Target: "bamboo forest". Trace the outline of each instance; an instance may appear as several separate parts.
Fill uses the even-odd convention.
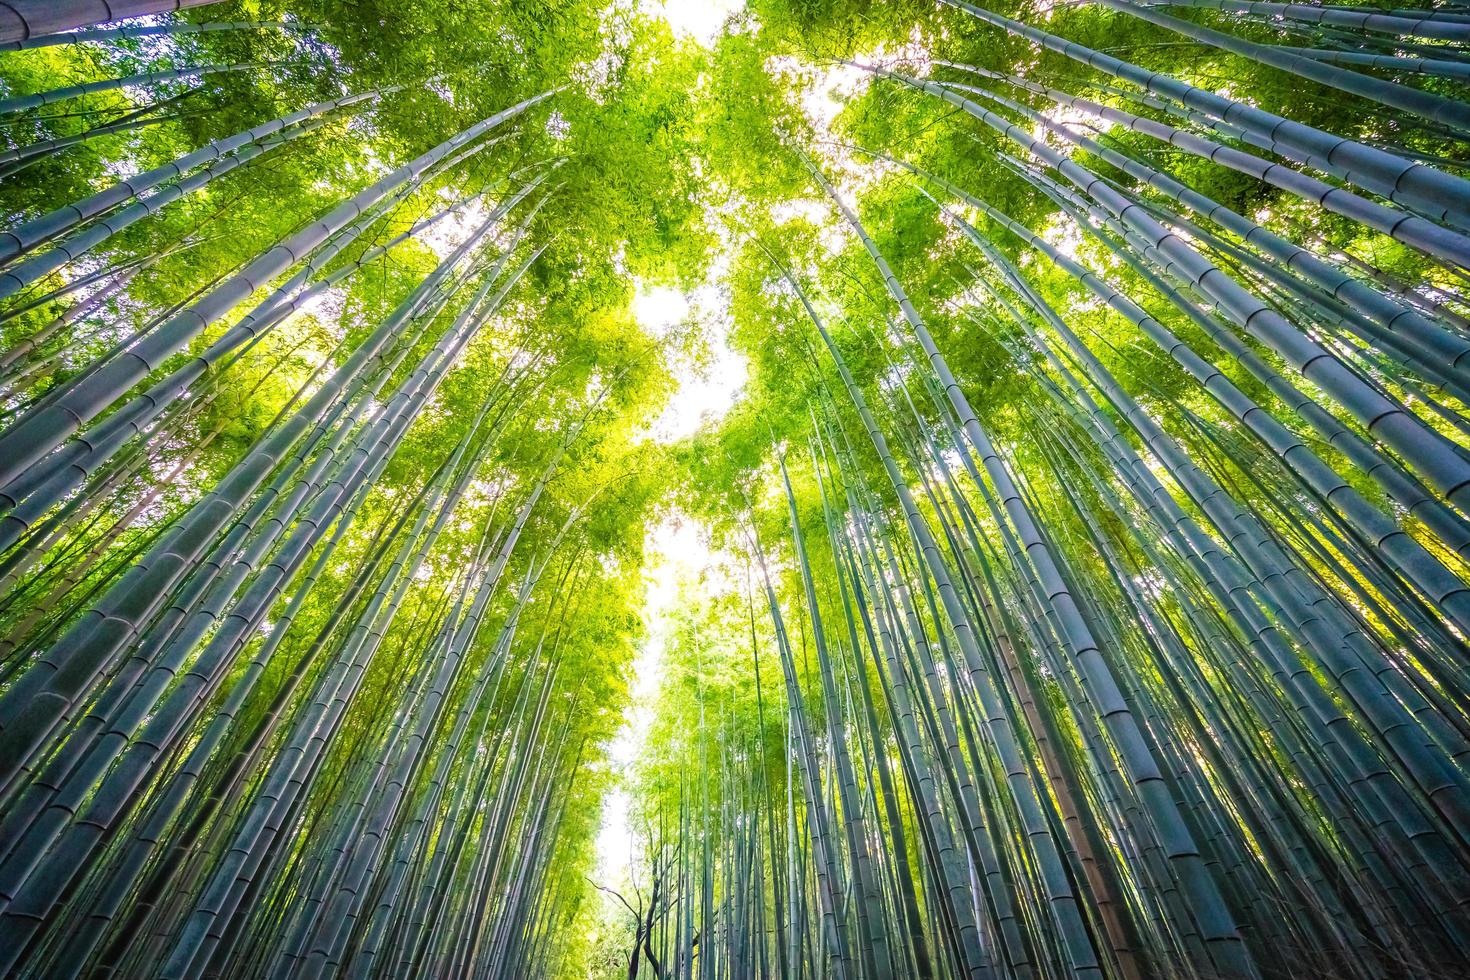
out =
[[[1053,0],[0,0],[0,976],[22,978],[614,980],[1454,980],[1470,973],[1470,0]]]

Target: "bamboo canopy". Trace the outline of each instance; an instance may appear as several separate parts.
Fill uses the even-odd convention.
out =
[[[19,977],[917,978],[1147,980],[1461,978],[1470,959],[1470,6],[1443,0],[1398,7],[1230,0],[693,2],[689,3],[7,0],[0,15],[0,974]]]

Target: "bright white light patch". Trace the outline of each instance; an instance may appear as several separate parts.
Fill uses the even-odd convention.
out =
[[[643,327],[655,336],[664,337],[692,318],[699,322],[708,338],[713,359],[701,367],[675,357],[673,367],[677,388],[665,409],[651,427],[650,435],[662,442],[674,442],[691,435],[703,425],[724,416],[733,405],[747,377],[745,358],[731,348],[728,340],[729,316],[723,294],[716,287],[705,285],[689,294],[665,287],[650,287],[639,283],[632,304],[633,315]]]
[[[677,34],[692,38],[707,47],[713,46],[729,16],[743,9],[745,5],[744,0],[648,0],[648,10],[667,21]]]
[[[679,388],[654,426],[654,436],[668,443],[690,436],[705,423],[718,419],[728,412],[740,390],[746,376],[746,360],[725,345],[717,349],[715,359],[704,377],[681,375]]]
[[[689,315],[690,305],[684,293],[665,287],[645,287],[641,285],[637,288],[632,304],[633,314],[640,324],[660,335],[682,322]]]
[[[645,577],[643,616],[649,630],[633,662],[629,705],[621,727],[608,747],[609,760],[619,777],[629,777],[643,750],[652,726],[665,673],[664,654],[670,630],[675,627],[671,615],[679,604],[679,583],[697,578],[716,561],[696,523],[669,517],[649,531],[645,543],[649,571]],[[601,823],[596,841],[599,883],[616,888],[626,888],[635,842],[629,819],[631,800],[627,785],[619,784],[605,797]]]

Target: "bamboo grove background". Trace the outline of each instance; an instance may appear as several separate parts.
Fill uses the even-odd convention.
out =
[[[1273,978],[1465,977],[1470,945],[1470,11],[1452,2],[1397,8],[1226,0],[1098,0],[1094,3],[753,1],[705,48],[634,4],[9,0],[0,24],[0,973],[22,976]],[[681,373],[710,362],[718,333],[747,360],[747,382],[729,414],[672,444],[650,434]],[[712,555],[663,625],[643,618],[649,529],[672,516],[699,524]],[[664,635],[653,724],[631,774],[608,756],[650,627]],[[714,290],[722,311],[656,330],[634,317],[635,282]],[[636,847],[624,881],[603,881],[593,845],[612,788],[628,792]]]

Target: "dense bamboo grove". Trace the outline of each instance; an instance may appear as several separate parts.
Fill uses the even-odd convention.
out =
[[[682,14],[650,4],[10,1],[0,23],[0,973],[22,977],[1150,978],[1460,977],[1470,954],[1470,9],[1187,0],[1052,4],[758,0],[719,7],[700,38],[674,30]],[[693,426],[682,393],[728,344],[747,372],[732,408]],[[650,286],[705,297],[671,323],[638,312]],[[698,554],[671,556],[657,541],[676,524],[697,529]],[[675,557],[688,574],[657,604],[647,576]],[[607,857],[611,814],[624,813],[627,856]]]

